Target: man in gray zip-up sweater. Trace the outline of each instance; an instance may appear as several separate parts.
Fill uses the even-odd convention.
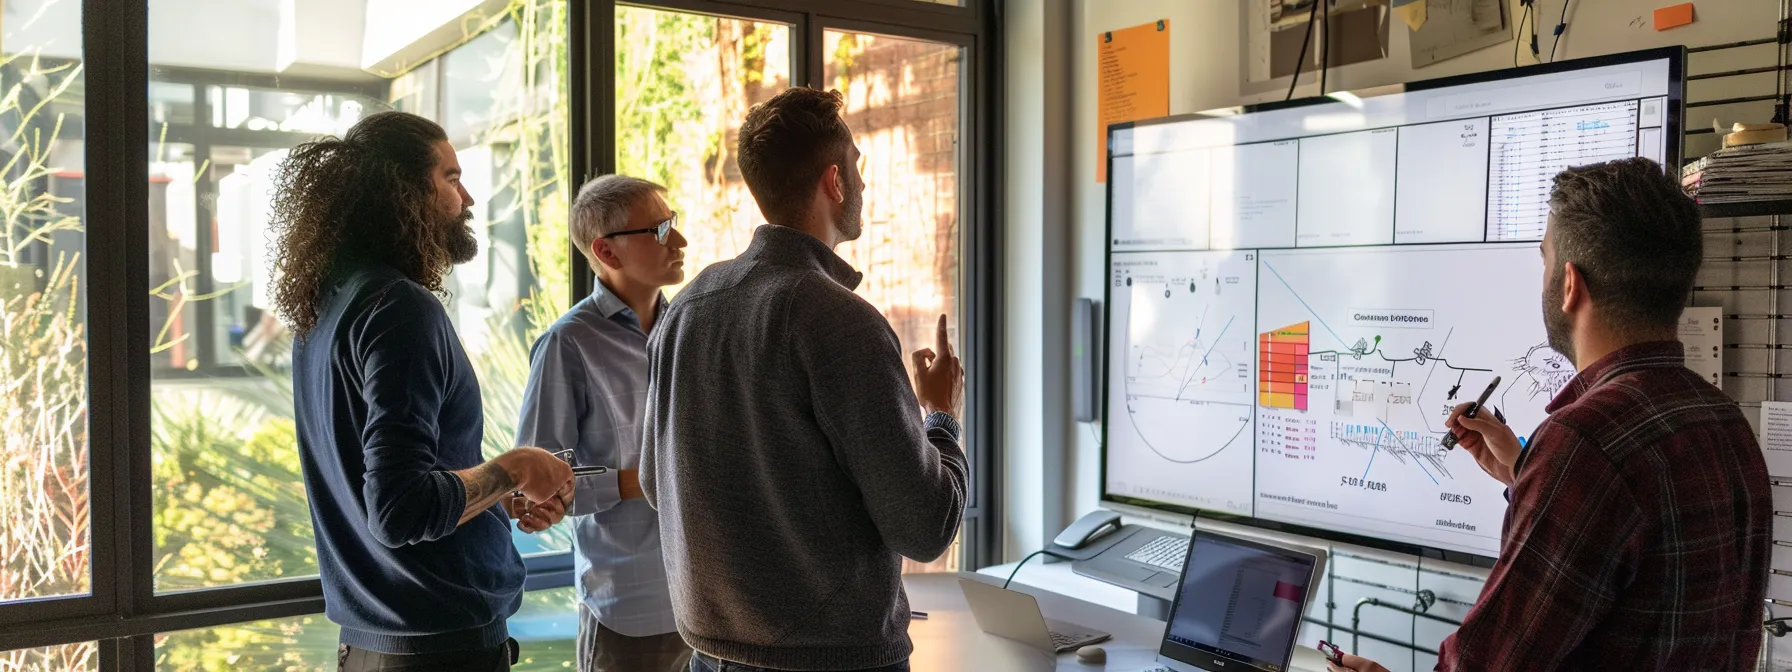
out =
[[[967,467],[954,414],[962,396],[963,370],[946,339],[944,316],[933,348],[914,353],[915,386],[906,377],[897,336],[878,310],[852,292],[863,277],[831,249],[860,235],[863,185],[855,166],[859,153],[840,114],[840,94],[796,87],[751,110],[740,132],[738,155],[742,174],[770,225],[759,228],[745,254],[704,270],[665,311],[649,343],[650,377],[639,478],[646,500],[658,510],[673,605],[680,634],[696,651],[692,671],[793,670],[907,670],[909,606],[900,580],[901,555],[928,562],[950,548],[966,503]]]

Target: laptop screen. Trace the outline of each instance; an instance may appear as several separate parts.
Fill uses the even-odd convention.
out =
[[[1198,530],[1192,537],[1182,580],[1160,652],[1163,656],[1207,670],[1253,669],[1268,672],[1281,672],[1289,664],[1317,559],[1306,553]]]

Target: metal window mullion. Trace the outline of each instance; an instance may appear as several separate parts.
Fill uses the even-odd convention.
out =
[[[128,616],[146,601],[151,589],[152,510],[149,444],[150,362],[148,350],[148,157],[149,143],[147,1],[86,0],[82,2],[85,93],[86,209],[84,215],[89,275],[85,280],[88,318],[90,505],[94,596],[114,618]]]

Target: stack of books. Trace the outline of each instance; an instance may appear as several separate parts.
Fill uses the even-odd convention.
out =
[[[1682,184],[1688,194],[1701,204],[1741,203],[1792,199],[1792,142],[1740,146],[1721,150],[1688,165],[1682,171]]]

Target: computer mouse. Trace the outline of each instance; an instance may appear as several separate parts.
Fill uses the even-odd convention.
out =
[[[1106,662],[1106,653],[1105,649],[1099,646],[1092,645],[1079,648],[1076,653],[1076,657],[1080,662],[1092,664],[1102,664]]]

